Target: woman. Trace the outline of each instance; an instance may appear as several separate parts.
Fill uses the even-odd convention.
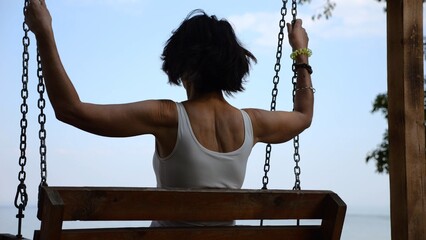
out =
[[[63,66],[56,45],[50,15],[44,0],[31,0],[26,12],[26,22],[36,38],[40,55],[47,92],[58,119],[85,131],[104,136],[115,137],[126,137],[145,134],[155,135],[155,150],[153,162],[159,188],[241,188],[245,174],[247,160],[253,146],[258,142],[269,143],[282,143],[292,138],[310,126],[313,114],[313,90],[310,75],[311,71],[308,60],[308,37],[301,20],[297,20],[294,25],[288,24],[289,41],[294,51],[293,55],[297,64],[297,86],[294,104],[294,111],[269,111],[250,108],[241,110],[234,107],[225,100],[224,94],[232,94],[244,90],[243,83],[244,77],[249,73],[250,61],[256,61],[255,57],[239,43],[231,26],[226,20],[219,20],[214,16],[209,16],[200,10],[192,12],[172,35],[167,42],[162,55],[163,64],[162,68],[168,76],[170,83],[184,86],[189,100],[179,103],[170,100],[147,100],[125,104],[102,105],[82,102]],[[154,222],[153,226],[179,225],[176,223]],[[192,225],[201,223],[182,223]]]

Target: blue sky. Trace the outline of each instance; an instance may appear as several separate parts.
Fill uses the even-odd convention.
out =
[[[168,86],[165,74],[161,72],[160,56],[164,43],[172,32],[192,9],[200,8],[221,18],[226,18],[233,24],[242,43],[258,57],[258,64],[254,65],[244,93],[238,94],[228,100],[239,108],[254,107],[269,109],[281,1],[226,0],[191,0],[177,1],[131,0],[64,0],[47,2],[53,17],[53,25],[58,46],[63,62],[83,101],[99,103],[114,103],[165,98],[181,101],[186,100],[183,88]],[[310,47],[313,51],[311,62],[314,71],[313,82],[315,89],[315,114],[312,127],[300,135],[302,176],[302,189],[328,189],[336,192],[348,203],[348,212],[361,213],[376,211],[382,213],[387,213],[389,206],[388,176],[377,174],[373,163],[365,164],[365,155],[380,143],[386,126],[384,118],[379,114],[370,114],[375,95],[386,91],[386,18],[382,5],[373,0],[335,0],[337,6],[331,20],[311,21],[310,16],[321,9],[321,1],[314,1],[309,5],[299,7],[299,17],[303,19],[310,38]],[[86,133],[57,121],[48,102],[47,109],[48,181],[49,185],[104,186],[156,186],[152,167],[153,139],[150,135],[123,139],[104,138]],[[19,134],[22,43],[22,3],[17,1],[0,0],[0,71],[1,75],[0,100],[1,119],[0,130],[0,205],[12,205],[18,181]],[[31,205],[36,203],[39,176],[36,89],[35,41],[31,33],[30,95],[28,102],[30,106],[28,136],[27,186]],[[273,146],[269,188],[291,189],[294,181],[292,153],[292,142]],[[289,50],[286,35],[277,108],[291,110],[291,80]],[[265,147],[259,143],[254,149],[249,161],[244,188],[261,188]]]

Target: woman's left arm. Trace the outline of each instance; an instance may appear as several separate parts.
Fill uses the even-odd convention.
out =
[[[52,25],[52,18],[47,8],[45,0],[31,0],[28,6],[25,14],[26,22],[30,29],[35,35],[40,56],[47,93],[54,110],[56,117],[60,120],[83,130],[96,134],[106,136],[131,136],[143,134],[155,134],[163,127],[175,126],[176,121],[176,110],[173,102],[166,100],[153,100],[124,104],[104,105],[85,103],[81,101],[78,94],[62,64],[55,40]]]

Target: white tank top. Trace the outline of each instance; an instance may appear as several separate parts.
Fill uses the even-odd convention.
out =
[[[253,133],[251,121],[249,115],[245,112],[241,110],[244,123],[245,134],[244,141],[241,147],[234,151],[225,153],[220,153],[207,149],[200,144],[193,133],[187,113],[182,103],[177,103],[178,117],[178,130],[176,143],[174,149],[170,155],[164,158],[160,157],[156,150],[153,157],[153,165],[157,181],[157,187],[169,189],[174,188],[224,188],[237,189],[241,188],[245,177],[247,161],[253,146]],[[167,227],[190,226],[230,226],[235,224],[235,221],[223,222],[190,222],[182,221],[178,222],[174,221],[153,221],[150,227]]]
[[[253,131],[251,121],[249,116],[245,111],[241,110],[244,123],[245,134],[244,141],[241,147],[234,151],[223,153],[212,151],[202,146],[196,138],[191,127],[190,120],[182,103],[176,103],[178,114],[178,128],[176,144],[170,155],[164,158],[160,157],[156,150],[153,157],[153,165],[157,181],[157,187],[162,188],[224,188],[237,189],[241,188],[245,177],[247,161],[253,146]]]

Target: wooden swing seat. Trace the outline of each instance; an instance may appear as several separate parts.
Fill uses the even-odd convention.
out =
[[[41,221],[41,229],[34,232],[34,240],[65,240],[80,239],[89,240],[100,239],[104,240],[113,239],[131,240],[140,239],[188,240],[229,239],[235,240],[266,239],[318,240],[325,239],[336,240],[340,239],[347,205],[334,193],[330,191],[322,191],[262,190],[165,190],[150,188],[73,187],[42,187],[41,192],[41,203],[38,216]],[[188,221],[213,221],[252,220],[268,219],[279,220],[301,219],[320,220],[318,225],[295,225],[285,224],[281,225],[259,226],[242,225],[223,227],[185,227],[151,228],[146,227],[134,228],[68,229],[62,229],[63,221],[120,221],[153,220]]]

